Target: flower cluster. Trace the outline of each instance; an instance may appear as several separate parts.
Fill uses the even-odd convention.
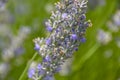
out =
[[[34,39],[35,47],[34,49],[41,55],[42,59],[41,61],[36,68],[30,68],[28,72],[28,77],[34,80],[40,80],[38,79],[47,80],[52,80],[54,79],[53,76],[55,73],[60,71],[61,70],[61,66],[65,61],[66,59],[71,58],[74,52],[78,50],[78,48],[81,43],[86,41],[86,38],[85,40],[84,35],[86,31],[87,27],[91,26],[91,24],[90,20],[86,21],[86,17],[85,15],[87,7],[87,0],[81,0],[83,1],[75,0],[61,0],[61,2],[59,2],[55,3],[56,7],[56,11],[54,12],[52,12],[52,14],[49,20],[45,22],[46,28],[47,31],[51,33],[50,34],[47,38],[38,38]]]

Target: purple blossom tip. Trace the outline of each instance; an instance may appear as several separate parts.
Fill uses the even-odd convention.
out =
[[[45,22],[46,27],[47,31],[51,32],[53,29],[50,23],[51,22]]]
[[[72,40],[77,40],[77,35],[76,34],[72,34],[71,37]]]
[[[51,61],[51,57],[48,55],[46,55],[44,59],[44,62],[50,62]]]
[[[42,69],[42,65],[40,64],[38,64],[37,67],[38,70],[41,70]]]
[[[84,16],[83,14],[80,18],[80,20],[85,20],[86,18],[85,14]]]
[[[36,43],[34,49],[38,51],[39,49],[40,51],[40,45]]]
[[[49,38],[47,39],[46,40],[46,44],[49,45],[50,45],[51,41],[51,39]]]
[[[78,51],[78,47],[77,47],[73,50]]]
[[[86,38],[82,38],[79,40],[83,43],[86,42]]]
[[[34,77],[32,76],[35,75],[35,69],[31,68],[30,68],[28,72],[28,77],[30,78]]]
[[[53,28],[50,26],[49,25],[46,29],[48,30],[46,31],[52,32]]]
[[[43,66],[40,64],[37,65],[38,73],[40,75],[46,74],[45,73],[44,69],[43,71]]]
[[[63,13],[62,16],[63,19],[66,19],[68,14],[67,13]]]

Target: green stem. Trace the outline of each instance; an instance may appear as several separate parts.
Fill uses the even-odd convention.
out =
[[[26,75],[28,69],[32,61],[34,60],[38,53],[36,52],[28,63],[23,72],[19,78],[18,80],[26,80],[24,78]]]

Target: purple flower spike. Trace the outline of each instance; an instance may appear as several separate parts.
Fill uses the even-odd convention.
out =
[[[72,40],[77,40],[77,35],[76,34],[72,34],[71,37]]]
[[[50,23],[51,22],[45,22],[46,27],[47,31],[51,32],[53,29]]]
[[[40,51],[37,52],[42,55],[41,56],[40,64],[36,65],[38,66],[36,68],[35,66],[36,72],[34,76],[34,80],[38,80],[36,79],[40,78],[40,80],[54,80],[54,74],[60,71],[61,70],[61,66],[67,59],[72,57],[73,53],[78,50],[78,48],[81,43],[86,41],[86,39],[84,37],[85,32],[88,27],[92,26],[91,21],[89,20],[87,21],[85,16],[87,8],[87,4],[88,0],[60,0],[60,2],[56,3],[55,2],[56,7],[55,11],[52,12],[52,14],[49,19],[45,23],[47,31],[51,32],[50,33],[50,35],[48,37],[39,39],[39,38],[34,41],[36,45],[35,44],[35,48]],[[38,43],[38,41],[40,45],[37,45]],[[41,47],[40,50],[39,49],[39,47]]]
[[[79,40],[83,43],[86,42],[86,38],[82,38]]]
[[[28,73],[28,77],[30,78],[34,77],[32,76],[35,75],[35,69],[31,68],[32,69],[29,69]]]
[[[46,40],[46,44],[49,45],[50,45],[51,41],[51,39],[49,38],[47,39]]]
[[[40,45],[36,43],[34,49],[38,51],[40,50]]]

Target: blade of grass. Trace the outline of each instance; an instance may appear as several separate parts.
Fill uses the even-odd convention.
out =
[[[36,57],[38,53],[36,52],[28,63],[23,72],[19,78],[18,80],[25,80],[25,79],[27,76],[27,74],[26,74],[29,67],[31,63]]]

